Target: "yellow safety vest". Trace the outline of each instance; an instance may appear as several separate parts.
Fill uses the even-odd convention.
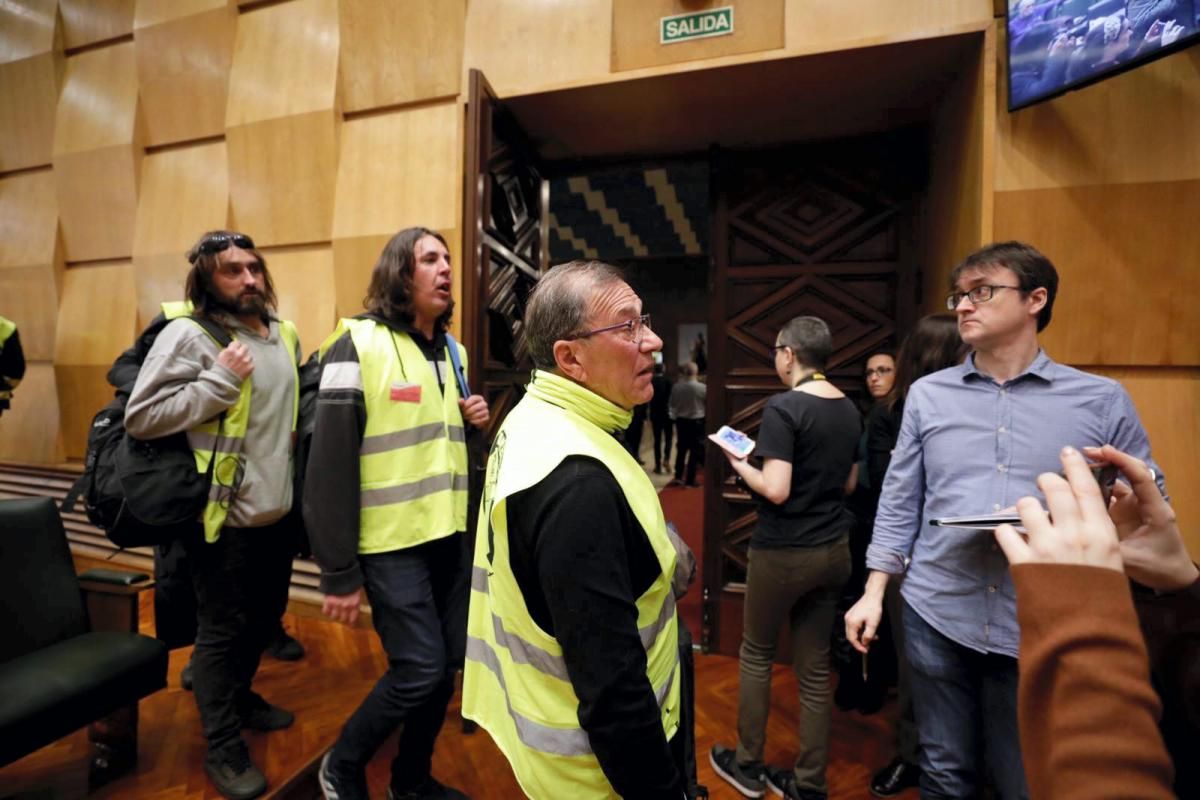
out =
[[[367,419],[360,451],[360,521],[358,553],[366,554],[395,551],[448,536],[466,529],[467,509],[467,455],[464,424],[458,402],[460,397],[449,353],[445,355],[444,391],[421,348],[408,336],[369,319],[342,319],[322,349],[322,353],[348,330],[358,354]],[[466,367],[466,350],[459,345],[460,358]]]
[[[208,501],[202,515],[205,537],[209,543],[217,541],[241,482],[244,466],[243,452],[251,406],[252,384],[251,376],[242,381],[239,399],[226,413],[223,420],[219,417],[202,423],[188,431],[188,440],[192,447],[198,471],[205,474],[216,453],[217,460],[213,472]],[[291,321],[280,320],[280,337],[289,349],[294,372],[294,394],[292,432],[296,430],[299,405],[299,381],[298,366],[295,362],[299,346],[298,332]],[[161,303],[161,311],[167,319],[174,319],[189,316],[193,310],[190,301]]]
[[[9,376],[0,375],[0,400],[10,400],[12,396],[12,391],[20,383],[20,379]],[[0,317],[0,349],[2,349],[5,343],[18,328],[15,323],[1,316]]]
[[[661,574],[636,602],[639,632],[647,654],[647,676],[658,700],[664,732],[669,740],[679,727],[680,696],[677,618],[671,584],[676,558],[654,488],[639,465],[613,437],[573,412],[527,394],[506,418],[492,448],[474,558],[462,706],[462,715],[483,725],[507,757],[525,794],[538,800],[583,800],[616,797],[578,720],[578,700],[568,676],[560,644],[533,621],[512,572],[507,535],[507,498],[542,481],[562,460],[573,455],[591,456],[607,467],[615,477],[658,558]],[[489,564],[488,548],[495,548]]]

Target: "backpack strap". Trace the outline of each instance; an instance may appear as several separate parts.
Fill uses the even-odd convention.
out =
[[[465,399],[471,396],[469,385],[464,371],[462,365],[457,342],[453,336],[447,331],[445,335],[461,399]]]

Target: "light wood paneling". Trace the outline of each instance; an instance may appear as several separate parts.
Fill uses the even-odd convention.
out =
[[[344,110],[350,112],[459,94],[460,88],[466,9],[466,0],[402,0],[383,4],[372,0],[342,0],[339,7],[341,44],[340,77]]]
[[[65,455],[70,458],[82,458],[85,452],[87,434],[92,416],[112,395],[104,377],[112,362],[132,341],[136,332],[136,305],[132,263],[116,263],[70,269],[65,271],[56,340],[55,369],[61,415],[60,428]]]
[[[318,348],[321,342],[333,329],[336,322],[335,310],[333,257],[331,247],[292,248],[264,254],[273,280],[278,302],[279,317],[292,320],[298,328],[304,357]]]
[[[127,35],[132,32],[135,0],[60,0],[59,8],[63,22],[64,43],[67,48],[75,48]]]
[[[149,255],[135,255],[132,260],[136,290],[137,306],[137,329],[141,331],[161,310],[161,302],[184,300],[185,280],[190,267],[182,250],[180,252]]]
[[[1200,560],[1200,467],[1195,456],[1200,446],[1200,370],[1177,370],[1090,368],[1092,372],[1105,375],[1121,382],[1133,399],[1151,442],[1152,453],[1164,472],[1171,501],[1193,558]]]
[[[351,317],[364,311],[363,303],[372,270],[383,248],[394,233],[402,229],[398,227],[394,231],[384,234],[351,238],[337,238],[333,241],[332,250],[334,269],[335,299],[335,314],[337,318]]]
[[[51,160],[59,92],[65,68],[65,60],[59,50],[0,65],[0,171],[8,171],[49,164]]]
[[[1060,273],[1060,288],[1052,323],[1041,336],[1046,347],[1060,359],[1073,364],[1200,366],[1200,284],[1196,280],[1200,254],[1200,240],[1195,227],[1200,217],[1200,180],[1157,183],[1088,186],[995,193],[995,232],[998,239],[1017,238],[1034,244],[1051,258]]]
[[[996,96],[1000,112],[997,157],[997,191],[1007,190],[1200,179],[1200,49],[1194,47],[1052,101],[1009,114],[1006,109],[1006,89],[1002,83]]]
[[[295,0],[248,12],[239,18],[230,83],[225,125],[231,127],[307,113],[334,109],[336,103],[339,45],[338,12],[337,0]]]
[[[85,52],[67,59],[65,79],[58,105],[54,139],[54,155],[82,152],[115,145],[127,145],[134,141],[137,131],[138,91],[134,43],[125,43]]]
[[[138,174],[143,151],[128,144],[55,156],[54,169],[65,257],[68,262],[129,257],[131,253],[137,202]]]
[[[413,224],[436,229],[457,227],[459,214],[457,186],[461,181],[458,165],[463,147],[459,138],[459,106],[455,101],[442,104],[344,122],[341,131],[341,152],[338,164],[336,206],[333,230],[334,239],[376,234],[389,234]]]
[[[547,3],[543,0],[489,0],[470,3],[467,8],[464,59],[464,70],[474,67],[483,71],[494,90],[502,97],[544,86],[605,76],[610,72],[612,19],[612,0],[575,0],[569,3]]]
[[[337,168],[337,141],[340,116],[332,111],[322,111],[228,128],[227,139],[230,181],[231,223],[252,237],[259,246],[325,241],[331,238],[334,194]]]
[[[57,0],[19,0],[0,4],[0,63],[6,63],[61,49],[61,40],[57,23]]]
[[[966,254],[992,239],[995,124],[994,96],[996,80],[993,30],[978,35],[978,48],[964,59],[962,70],[936,108],[931,127],[931,157],[929,184],[922,215],[924,308],[929,313],[943,311],[945,288],[950,271]]]
[[[612,68],[613,72],[782,48],[784,44],[784,0],[612,0]],[[734,8],[732,34],[666,45],[660,44],[660,20],[664,17],[727,7]]]
[[[839,49],[850,44],[871,41],[887,42],[929,37],[971,25],[985,25],[993,19],[992,0],[905,0],[901,3],[894,0],[787,0],[785,15],[787,48],[808,51]]]
[[[178,17],[137,29],[135,37],[136,60],[147,145],[157,145],[223,134],[229,82],[238,17],[236,7],[218,2],[216,10]]]
[[[180,257],[204,231],[227,226],[229,187],[226,147],[224,141],[175,149],[175,148],[148,155],[144,160],[132,251],[134,255],[173,254]]]
[[[236,11],[236,5],[229,0],[136,0],[133,26],[136,34],[140,35],[140,29],[226,7],[232,7]]]
[[[58,438],[59,406],[53,365],[48,363],[29,363],[22,383],[14,394],[10,408],[0,419],[0,461],[45,464],[60,463],[63,459]]]
[[[49,361],[54,357],[56,328],[58,317],[58,286],[61,280],[62,264],[50,261],[44,264],[0,268],[0,313],[17,323],[20,333],[23,352],[27,361]]]
[[[50,170],[14,175],[0,180],[0,268],[50,263],[53,259],[57,240],[57,223],[58,217],[54,177]]]

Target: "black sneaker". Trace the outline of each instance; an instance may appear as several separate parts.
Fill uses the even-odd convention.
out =
[[[245,742],[238,741],[216,752],[208,752],[204,762],[204,770],[215,787],[223,796],[232,800],[250,800],[263,794],[267,788],[267,782],[263,773],[252,764]]]
[[[388,788],[387,800],[469,800],[468,796],[459,790],[443,785],[431,776],[427,776],[423,781],[416,786],[403,791],[396,790],[391,787]]]
[[[267,646],[265,650],[266,654],[278,660],[289,661],[301,660],[305,656],[306,651],[302,644],[281,628],[276,636]]]
[[[710,751],[710,762],[715,772],[744,796],[750,798],[759,798],[763,796],[766,788],[763,765],[758,763],[738,764],[736,757],[736,751],[721,745],[714,745]]]
[[[786,800],[827,800],[827,793],[809,789],[804,789],[797,786],[794,774],[791,769],[785,769],[768,766],[765,770],[765,776],[767,785],[774,794]]]
[[[267,732],[285,729],[291,727],[295,719],[295,714],[280,707],[265,702],[261,705],[256,705],[241,712],[242,728],[262,732]]]
[[[898,755],[893,761],[874,775],[870,785],[870,792],[877,797],[894,797],[909,788],[918,786],[921,770],[917,765],[905,761]]]
[[[354,777],[344,777],[339,774],[335,774],[330,765],[332,750],[326,752],[321,761],[318,773],[318,781],[324,800],[369,800],[367,785],[365,775],[360,769]]]

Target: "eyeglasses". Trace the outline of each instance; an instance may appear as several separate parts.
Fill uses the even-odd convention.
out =
[[[979,285],[965,292],[951,292],[946,297],[946,308],[952,311],[956,310],[963,298],[969,299],[973,305],[990,301],[993,297],[996,289],[1007,289],[1020,290],[1021,286],[999,285]]]
[[[880,377],[884,377],[893,373],[895,368],[883,366],[872,369],[867,369],[864,374],[867,379],[877,376]]]
[[[194,262],[200,255],[211,255],[224,251],[232,245],[244,250],[254,249],[255,246],[251,238],[239,233],[223,234],[215,234],[204,239],[198,246],[195,253],[190,260]]]
[[[787,345],[775,345],[770,348],[773,356],[778,352],[789,348]]]
[[[612,331],[622,330],[626,339],[636,344],[640,344],[646,331],[652,330],[650,315],[644,314],[627,321],[568,336],[566,340],[573,340],[587,338],[597,334]]]

